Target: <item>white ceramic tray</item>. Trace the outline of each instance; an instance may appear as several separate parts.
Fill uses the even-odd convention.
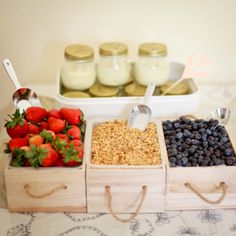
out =
[[[128,117],[131,110],[134,105],[142,101],[142,97],[122,97],[100,98],[69,98],[65,97],[60,94],[60,83],[59,72],[57,76],[56,95],[56,102],[55,106],[58,108],[66,106],[69,107],[78,107],[84,112],[86,120],[88,118],[110,116],[119,116]],[[156,117],[177,116],[187,114],[195,113],[197,110],[200,103],[200,92],[193,78],[185,79],[189,87],[189,94],[185,95],[158,96],[153,96],[150,101],[150,107],[152,110],[152,115]],[[171,65],[171,71],[169,79],[171,80],[175,80],[181,76],[183,72],[184,66],[183,64],[173,62]]]

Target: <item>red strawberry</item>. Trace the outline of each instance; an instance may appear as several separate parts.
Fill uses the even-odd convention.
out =
[[[79,147],[83,148],[83,142],[81,140],[75,139],[76,140],[71,140],[71,143],[73,143],[75,147]]]
[[[70,141],[69,137],[65,134],[58,133],[60,134],[56,134],[56,137],[59,138],[60,142],[61,140],[65,140],[68,144]]]
[[[27,126],[27,122],[24,118],[24,114],[20,114],[19,108],[18,110],[17,108],[15,112],[11,117],[10,115],[8,116],[12,119],[11,120],[6,122],[5,124],[6,130],[8,134],[11,138],[18,138],[23,137],[27,134],[28,130]]]
[[[64,162],[66,166],[74,167],[75,166],[81,165],[82,162],[81,157],[80,151],[73,145],[73,143],[70,144],[70,145],[66,147],[61,150],[61,154],[63,159],[63,163]]]
[[[28,133],[33,134],[38,134],[39,132],[39,127],[37,125],[33,124],[28,124]]]
[[[27,135],[23,138],[26,138],[28,140],[30,140],[28,139],[34,135],[35,134],[31,134],[30,133],[26,134]]]
[[[58,119],[62,119],[63,118],[59,110],[55,109],[52,109],[48,111],[48,117],[53,117]]]
[[[13,151],[17,148],[19,149],[23,146],[28,146],[28,140],[25,138],[15,138],[11,139],[8,143],[8,147],[11,152],[15,152]]]
[[[37,147],[41,145],[42,143],[43,145],[44,139],[41,135],[33,135],[33,136],[29,138],[29,145],[35,145]]]
[[[55,141],[56,137],[55,133],[53,131],[49,130],[44,130],[39,134],[42,136],[46,142],[53,143],[51,142]]]
[[[62,159],[59,158],[56,163],[55,166],[60,167],[64,167],[65,165],[65,164]]]
[[[28,107],[26,110],[26,119],[31,122],[39,122],[46,118],[47,114],[47,110],[41,107]]]
[[[67,133],[71,139],[76,139],[80,140],[81,138],[81,132],[79,128],[80,127],[74,126],[73,126],[69,129],[68,129]]]
[[[47,122],[46,121],[42,121],[40,122],[39,123],[39,130],[40,132],[45,129],[47,130],[49,126]]]
[[[63,120],[51,117],[50,116],[48,120],[49,128],[50,130],[56,133],[59,133],[64,129],[65,125],[65,121]]]
[[[24,167],[31,167],[31,164],[28,158],[25,158],[23,164]]]
[[[54,166],[57,162],[59,157],[58,153],[52,148],[51,144],[47,143],[48,144],[43,144],[38,147],[32,146],[30,151],[26,153],[26,157],[29,158],[30,162],[32,166],[37,167],[41,166],[46,167]]]
[[[76,125],[80,124],[80,123],[83,119],[83,113],[80,109],[70,108],[62,108],[61,107],[60,112],[64,118],[68,123],[68,124],[72,125]]]

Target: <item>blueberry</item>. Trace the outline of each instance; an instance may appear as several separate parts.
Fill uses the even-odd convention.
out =
[[[220,142],[227,143],[229,141],[227,137],[223,136],[220,140]]]
[[[174,127],[177,128],[181,127],[180,126],[180,125],[177,121],[175,124],[174,122]]]
[[[230,148],[226,148],[224,151],[224,155],[228,157],[228,156],[232,156],[233,154],[233,150]]]
[[[183,138],[183,133],[182,132],[178,132],[176,135],[176,138],[179,139]]]
[[[188,144],[192,144],[192,140],[189,138],[188,138],[184,141]]]
[[[196,139],[199,140],[202,138],[201,135],[202,134],[196,133],[195,136]]]
[[[212,131],[210,129],[206,129],[206,134],[208,135],[212,135]]]
[[[182,159],[182,165],[185,166],[186,166],[188,162],[188,158],[184,157]]]

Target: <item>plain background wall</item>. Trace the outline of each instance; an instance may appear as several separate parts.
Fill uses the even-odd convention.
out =
[[[12,62],[22,85],[30,83],[54,83],[57,70],[63,59],[63,50],[66,45],[72,43],[84,43],[92,46],[97,51],[99,43],[107,41],[121,41],[127,43],[129,47],[131,59],[135,61],[138,45],[143,42],[153,41],[166,43],[168,47],[169,57],[174,60],[186,63],[193,63],[195,72],[205,72],[192,75],[200,82],[230,82],[235,81],[236,75],[236,0],[230,0],[102,0],[0,0],[0,62],[4,58],[9,58]],[[11,95],[14,89],[2,65],[0,65],[0,102],[1,122],[3,118],[3,114],[11,102]]]

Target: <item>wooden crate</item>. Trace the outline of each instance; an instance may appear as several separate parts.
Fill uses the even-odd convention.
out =
[[[236,166],[227,166],[223,165],[219,166],[203,167],[170,167],[167,152],[166,148],[163,152],[163,158],[165,159],[167,176],[166,187],[166,210],[182,210],[201,209],[224,208],[231,208],[236,207]],[[160,131],[160,136],[164,141],[164,136],[162,126],[162,120],[158,124],[158,128]],[[227,185],[226,193],[224,198],[223,187]],[[189,187],[189,183],[193,187],[193,191]],[[231,142],[235,150],[234,144],[231,137]],[[194,190],[201,194],[200,196],[195,193]],[[229,137],[231,136],[228,131]]]
[[[86,212],[85,173],[85,162],[82,166],[73,168],[65,167],[49,167],[45,168],[43,167],[39,168],[25,167],[14,167],[10,166],[11,159],[10,157],[6,164],[5,171],[5,176],[7,196],[7,204],[10,212]]]
[[[87,161],[87,169],[86,173],[87,187],[87,207],[88,213],[99,213],[103,212],[106,213],[111,212],[108,203],[108,197],[106,186],[110,187],[112,199],[112,208],[115,213],[131,213],[135,211],[140,203],[143,192],[143,186],[147,186],[147,191],[139,212],[145,213],[146,212],[153,212],[164,211],[165,207],[165,164],[163,163],[157,166],[133,166],[95,165],[91,163],[92,129],[96,124],[110,120],[114,120],[114,118],[105,118],[101,119],[88,120],[85,141],[85,157]]]

